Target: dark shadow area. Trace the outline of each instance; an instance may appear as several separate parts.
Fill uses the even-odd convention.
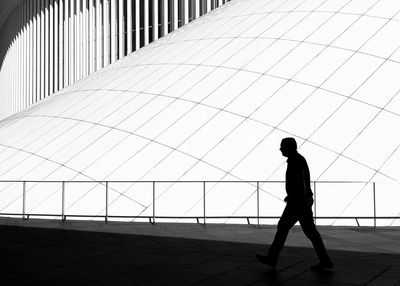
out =
[[[276,270],[267,267],[257,262],[254,253],[267,251],[268,246],[257,244],[153,236],[65,230],[8,226],[0,226],[1,275],[0,280],[2,285],[323,285],[396,285],[400,279],[400,255],[330,250],[331,257],[335,264],[335,270],[316,272],[309,269],[317,260],[313,248],[285,247]]]

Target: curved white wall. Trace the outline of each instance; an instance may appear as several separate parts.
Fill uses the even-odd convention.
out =
[[[272,0],[235,0],[110,65],[24,111],[0,122],[0,180],[19,180],[19,183],[0,183],[0,213],[20,211],[22,204],[22,180],[60,181],[56,183],[26,183],[26,213],[59,213],[62,195],[60,182],[66,180],[65,209],[66,214],[105,214],[105,185],[95,181],[128,180],[136,181],[234,180],[242,183],[206,184],[206,214],[212,216],[256,215],[256,185],[245,182],[249,180],[285,180],[286,161],[279,151],[280,139],[289,136],[297,138],[300,152],[307,158],[313,181],[361,181],[365,183],[317,185],[317,214],[323,216],[373,216],[374,210],[372,182],[376,182],[376,215],[400,218],[399,200],[400,164],[400,88],[400,1]],[[151,215],[155,204],[157,215],[174,216],[201,216],[203,212],[203,189],[201,184],[156,184],[154,205],[151,183],[109,183],[109,215]],[[260,215],[280,215],[284,204],[284,184],[260,183]],[[379,220],[379,225],[400,225],[400,219]],[[322,223],[340,224],[344,221],[331,219]],[[83,184],[70,181],[90,181]]]
[[[26,0],[21,3],[9,16],[2,28],[0,35],[0,120],[19,111],[113,62],[185,24],[228,1],[214,0]]]

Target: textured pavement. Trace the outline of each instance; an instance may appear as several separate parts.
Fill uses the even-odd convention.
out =
[[[264,226],[260,229],[247,225],[208,225],[204,227],[197,224],[161,224],[137,223],[68,221],[64,223],[54,220],[28,220],[0,218],[0,254],[1,260],[0,285],[298,285],[400,285],[400,228],[394,228],[334,227],[318,227],[336,267],[332,271],[312,272],[309,267],[318,262],[315,253],[299,227],[295,227],[290,233],[276,270],[272,270],[256,261],[254,253],[265,253],[273,237],[275,226]]]

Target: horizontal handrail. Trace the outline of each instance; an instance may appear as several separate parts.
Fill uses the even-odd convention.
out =
[[[258,183],[256,182],[263,183],[285,183],[285,181],[268,180],[206,180],[91,180],[93,181],[87,180],[69,180],[71,181],[65,180],[0,180],[0,183],[8,183],[6,182],[20,183],[24,182],[31,183],[63,183],[61,182],[70,183],[107,183],[105,182],[112,183],[154,183],[152,182],[161,183],[204,183],[202,182],[211,183]],[[369,181],[310,181],[310,183],[332,183],[330,184],[337,183],[354,183],[363,184],[361,183],[370,184],[375,182]]]
[[[376,216],[378,217],[370,216],[318,216],[314,218],[321,219],[375,219],[397,219],[400,217],[394,216]],[[255,219],[259,218],[262,219],[278,219],[282,216],[219,216],[207,216],[206,219]],[[163,219],[203,219],[203,216],[157,216],[154,218]],[[107,218],[126,218],[130,219],[143,218],[145,219],[152,218],[154,217],[151,215],[146,216],[122,215],[108,215]],[[25,216],[48,217],[62,217],[62,214],[54,214],[42,213],[44,214],[36,213],[26,213]],[[105,215],[95,215],[73,214],[63,215],[66,217],[82,217],[105,218]],[[22,213],[0,213],[0,215],[18,216],[22,216]]]
[[[0,183],[18,183],[22,184],[22,213],[0,212],[0,216],[21,216],[24,220],[30,217],[61,217],[63,222],[69,217],[94,218],[104,218],[106,224],[110,218],[141,219],[147,219],[154,225],[156,219],[194,219],[205,227],[207,219],[247,219],[248,224],[250,224],[250,219],[257,219],[256,226],[260,227],[260,219],[279,219],[281,216],[264,216],[260,215],[260,199],[259,194],[261,189],[261,184],[278,183],[282,184],[286,182],[282,180],[158,180],[160,181],[152,180],[6,180],[2,179]],[[375,228],[377,219],[398,219],[398,216],[376,216],[376,182],[370,181],[324,181],[310,181],[311,186],[313,186],[314,196],[314,220],[321,219],[355,219],[358,225],[360,225],[358,219],[373,219]],[[365,184],[363,188],[368,185],[372,185],[373,189],[373,216],[317,216],[317,184]],[[227,216],[209,216],[206,212],[206,184],[222,184],[228,183],[240,184],[247,183],[253,185],[256,189],[257,197],[256,216],[237,216],[233,215]],[[181,184],[183,183],[188,184],[201,184],[203,187],[203,212],[202,216],[161,216],[156,214],[156,184]],[[111,184],[122,184],[120,183],[143,184],[152,184],[152,202],[149,207],[152,205],[152,215],[143,216],[139,215],[110,215],[108,211],[109,210],[108,193]],[[93,214],[65,214],[65,186],[68,184],[75,184],[77,183],[102,184],[105,188],[105,215]],[[62,193],[61,200],[61,214],[43,213],[29,213],[26,209],[26,196],[28,183],[48,183],[61,184]],[[200,223],[201,218],[204,223]]]

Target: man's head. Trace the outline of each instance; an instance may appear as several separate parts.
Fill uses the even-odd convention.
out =
[[[281,151],[283,156],[288,157],[289,157],[292,155],[297,153],[297,144],[295,139],[290,137],[288,137],[283,139],[282,139],[281,143],[280,150]]]

